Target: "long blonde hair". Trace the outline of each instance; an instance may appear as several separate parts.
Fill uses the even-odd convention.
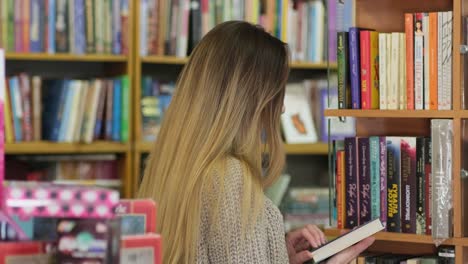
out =
[[[280,118],[289,68],[287,45],[260,28],[245,22],[231,21],[218,25],[205,36],[194,50],[178,79],[174,96],[166,114],[156,141],[149,157],[139,192],[139,197],[152,198],[158,203],[157,229],[163,236],[163,263],[190,263],[195,260],[197,243],[199,238],[200,215],[202,198],[211,188],[216,180],[213,176],[215,168],[221,178],[228,176],[220,165],[228,157],[233,157],[241,161],[246,173],[243,180],[242,211],[243,228],[247,229],[248,223],[255,221],[263,207],[263,188],[269,185],[279,177],[284,165],[284,153],[280,130]],[[222,191],[217,190],[217,195],[222,196]],[[267,147],[268,155],[262,154]]]

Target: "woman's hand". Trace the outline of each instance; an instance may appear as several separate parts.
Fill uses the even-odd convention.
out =
[[[326,239],[323,233],[317,226],[313,225],[308,225],[302,228],[288,232],[286,236],[286,242],[289,259],[290,264],[299,264],[307,261],[312,259],[312,255],[309,250],[310,247],[316,248],[326,243]]]

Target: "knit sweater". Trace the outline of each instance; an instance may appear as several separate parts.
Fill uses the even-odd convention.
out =
[[[202,204],[200,231],[197,252],[196,263],[202,264],[211,263],[225,263],[229,264],[242,263],[275,264],[280,264],[289,263],[285,241],[285,236],[282,215],[276,206],[266,197],[262,214],[252,230],[247,235],[245,241],[240,242],[241,230],[241,201],[243,172],[241,162],[235,159],[229,159],[227,163],[225,186],[221,204],[219,210],[219,214],[217,220],[222,231],[220,232],[210,229],[213,225],[210,221],[211,208],[209,198],[204,198]],[[228,249],[221,243],[222,239],[227,239],[228,243]]]

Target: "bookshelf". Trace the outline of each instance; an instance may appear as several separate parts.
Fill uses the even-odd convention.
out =
[[[372,28],[380,32],[404,32],[404,13],[443,11],[453,11],[453,39],[452,104],[452,110],[441,111],[433,110],[360,110],[337,109],[324,111],[326,116],[356,117],[356,130],[357,136],[390,135],[426,136],[430,135],[430,119],[436,118],[449,119],[453,120],[452,186],[453,194],[453,238],[447,240],[442,244],[455,246],[456,264],[468,263],[468,232],[466,214],[467,202],[466,198],[467,188],[466,181],[460,177],[460,171],[464,169],[463,162],[466,158],[463,154],[464,144],[464,132],[466,128],[463,123],[468,117],[468,113],[462,103],[462,95],[465,91],[462,84],[464,68],[462,55],[459,50],[463,36],[463,27],[462,16],[468,15],[468,10],[466,6],[466,1],[454,0],[426,1],[385,0],[379,1],[364,0],[355,2],[355,21],[357,27]],[[379,232],[375,237],[376,242],[371,249],[379,252],[420,254],[425,253],[434,253],[436,249],[431,236],[400,233]],[[325,231],[328,236],[338,236],[343,230],[332,228]]]
[[[134,90],[133,85],[134,62],[133,57],[133,17],[135,5],[137,1],[129,0],[128,13],[128,55],[117,54],[97,53],[73,54],[74,53],[17,52],[7,51],[5,55],[7,75],[15,74],[19,71],[34,75],[44,76],[48,78],[77,78],[82,79],[100,77],[112,77],[118,75],[128,75],[130,86],[129,92],[130,96],[129,101],[129,107],[130,111],[129,120],[129,137],[128,142],[120,142],[99,140],[91,143],[71,143],[44,141],[34,141],[9,143],[5,144],[5,149],[6,155],[39,155],[62,154],[117,154],[117,165],[119,173],[119,178],[122,183],[121,190],[121,196],[125,198],[133,197],[133,190],[132,161],[133,153],[132,149],[133,135],[133,94]]]

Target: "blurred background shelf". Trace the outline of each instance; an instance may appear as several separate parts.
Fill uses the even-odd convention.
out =
[[[58,53],[54,54],[46,53],[24,53],[6,52],[6,60],[37,61],[70,61],[93,62],[127,62],[128,57],[124,55],[102,54],[76,54]]]
[[[76,143],[59,143],[44,141],[37,142],[32,142],[10,143],[5,144],[5,150],[6,154],[68,154],[100,153],[124,153],[130,150],[129,144],[114,142],[99,141],[88,144]]]

